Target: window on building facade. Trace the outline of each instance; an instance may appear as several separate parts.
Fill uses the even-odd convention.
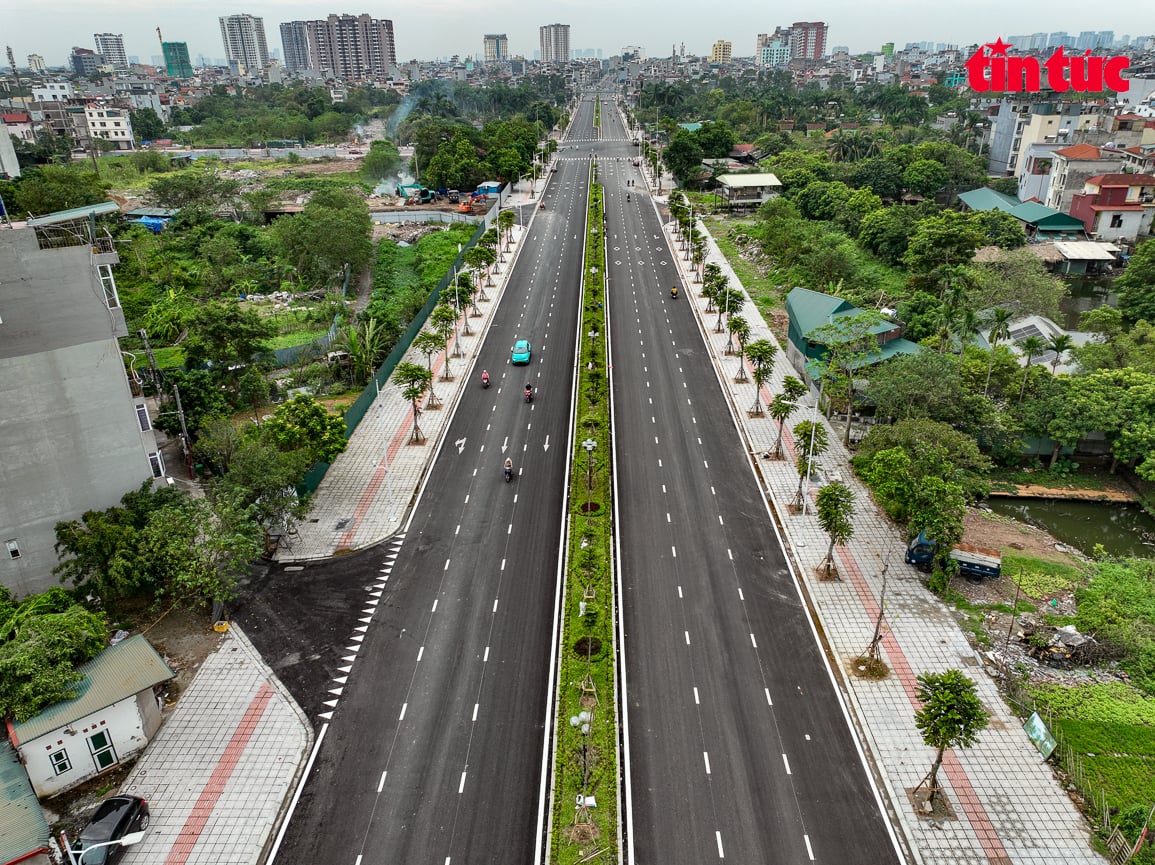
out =
[[[51,764],[56,775],[61,775],[71,769],[71,764],[66,750],[62,748],[49,754]]]
[[[136,404],[136,411],[141,431],[147,431],[151,429],[151,426],[148,413],[147,408],[144,404]]]
[[[117,760],[114,746],[108,731],[104,730],[96,733],[88,738],[89,749],[94,763],[98,771],[102,771],[116,764]]]
[[[1121,214],[1112,215],[1110,225],[1111,228],[1121,228],[1123,224],[1123,218]]]
[[[6,547],[10,558],[17,559],[21,557],[21,553],[19,549],[18,542],[14,539],[6,541]]]
[[[148,457],[154,478],[161,478],[164,474],[164,464],[162,455],[158,452],[151,452]]]

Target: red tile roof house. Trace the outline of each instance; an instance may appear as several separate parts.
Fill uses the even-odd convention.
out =
[[[7,133],[30,143],[36,139],[31,116],[26,113],[1,113],[0,120],[6,128]]]
[[[1073,195],[1070,214],[1083,221],[1086,231],[1097,240],[1134,242],[1139,235],[1150,233],[1155,209],[1155,175],[1112,173],[1089,177],[1084,183],[1083,192]]]

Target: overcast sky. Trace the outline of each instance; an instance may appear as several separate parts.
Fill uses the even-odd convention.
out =
[[[408,3],[321,4],[313,0],[245,0],[237,4],[173,0],[0,0],[0,44],[11,47],[18,66],[25,66],[28,54],[41,54],[49,65],[63,65],[73,46],[94,49],[94,32],[123,33],[127,54],[147,63],[160,52],[155,28],[160,27],[166,41],[187,41],[193,62],[224,57],[217,18],[222,15],[244,13],[263,17],[269,50],[281,49],[279,25],[282,21],[322,18],[331,13],[368,14],[393,20],[398,61],[479,55],[484,33],[507,33],[511,53],[531,58],[538,47],[538,26],[564,22],[571,25],[571,49],[601,49],[604,58],[618,53],[624,45],[641,45],[647,57],[668,56],[672,46],[684,44],[688,54],[706,54],[717,38],[732,41],[734,56],[753,56],[756,35],[801,18],[828,22],[830,45],[847,45],[855,54],[874,49],[891,40],[900,48],[908,42],[930,41],[965,45],[1039,31],[1115,30],[1115,37],[1155,33],[1155,7],[1147,4],[1112,4],[1101,8],[1076,0],[1010,5],[989,0],[952,4],[922,0],[817,0],[801,11],[743,0],[716,7],[688,0],[645,0],[628,4],[606,0],[565,0],[549,4],[511,0],[420,0]]]

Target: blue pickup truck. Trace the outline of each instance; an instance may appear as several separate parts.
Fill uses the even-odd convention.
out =
[[[958,562],[960,574],[969,578],[979,580],[984,578],[995,579],[1001,577],[1001,553],[997,550],[977,547],[960,543],[949,552],[951,558]],[[926,537],[925,533],[921,533],[909,543],[904,561],[927,573],[932,569],[936,542]]]

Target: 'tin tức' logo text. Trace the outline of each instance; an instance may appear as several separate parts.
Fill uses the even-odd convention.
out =
[[[1041,91],[1044,78],[1049,89],[1057,93],[1069,92],[1094,93],[1108,90],[1122,93],[1129,91],[1129,81],[1121,74],[1130,67],[1129,58],[1122,56],[1104,57],[1091,55],[1089,50],[1082,55],[1066,55],[1062,46],[1058,47],[1045,62],[1033,57],[1007,56],[1012,44],[1003,42],[1001,37],[995,42],[982,45],[965,63],[969,86],[977,92],[1036,93]]]

